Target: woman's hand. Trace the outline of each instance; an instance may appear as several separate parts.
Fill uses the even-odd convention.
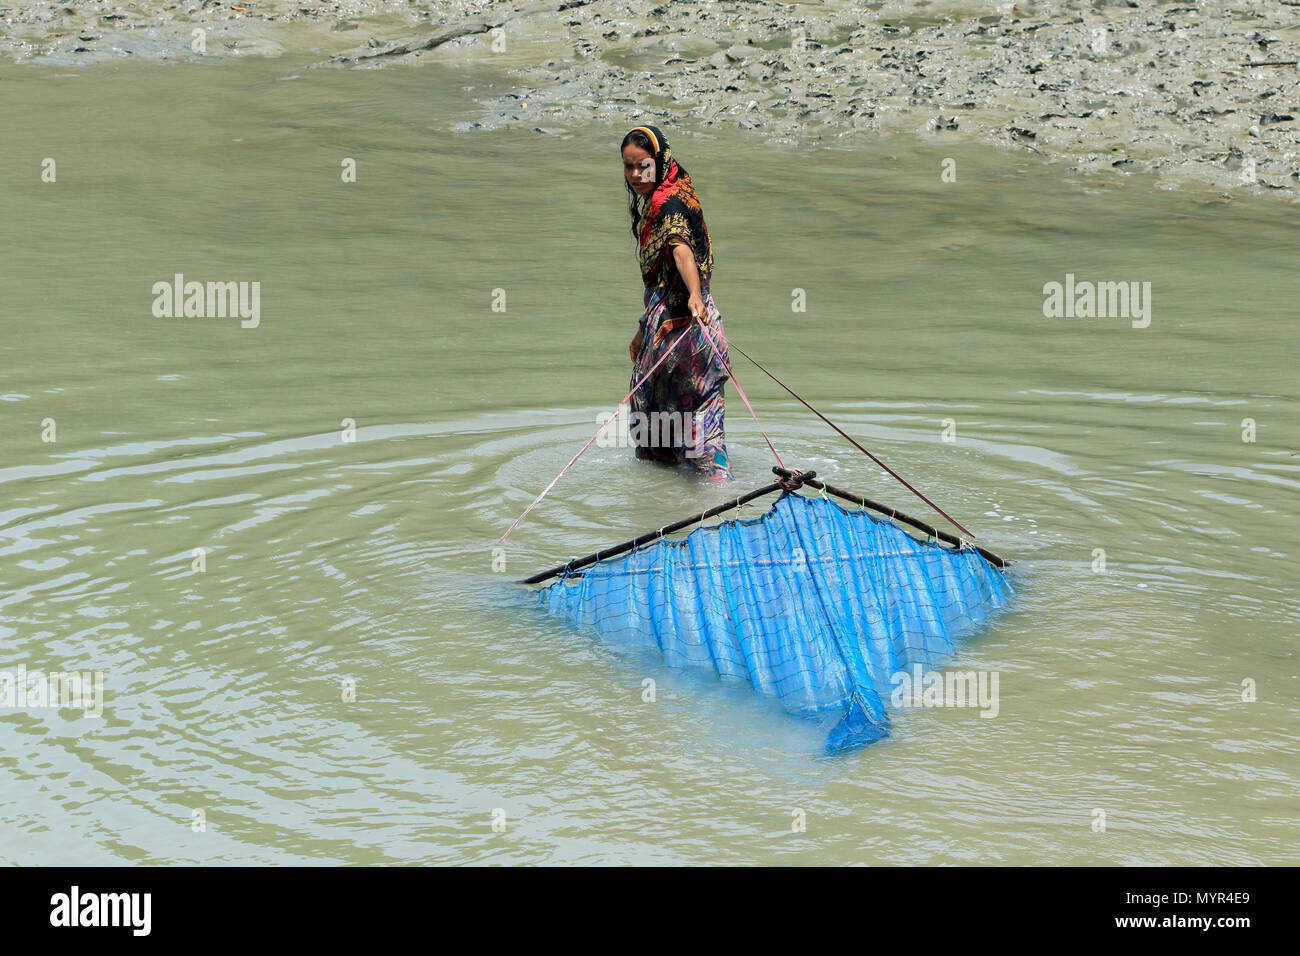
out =
[[[707,325],[709,321],[709,317],[703,300],[700,294],[694,293],[690,295],[688,302],[688,309],[693,319],[698,320]]]
[[[698,320],[707,326],[709,319],[701,294],[699,272],[690,245],[683,240],[678,239],[671,246],[677,270],[689,292],[688,310],[693,320]]]
[[[639,326],[637,332],[630,344],[629,349],[630,358],[634,364],[642,348],[643,340],[642,330]]]

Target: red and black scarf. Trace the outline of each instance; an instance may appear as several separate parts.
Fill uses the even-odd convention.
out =
[[[647,288],[661,285],[669,291],[669,315],[686,315],[689,293],[677,275],[676,266],[669,251],[671,238],[680,237],[688,242],[695,258],[702,292],[706,289],[713,269],[711,244],[699,201],[688,172],[672,157],[667,139],[655,126],[640,126],[635,129],[646,133],[654,148],[655,189],[647,201],[643,200],[639,242],[639,259],[642,276]]]

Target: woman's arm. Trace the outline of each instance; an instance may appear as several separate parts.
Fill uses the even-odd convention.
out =
[[[671,247],[677,269],[685,284],[689,294],[688,307],[693,317],[706,322],[707,315],[702,299],[697,265],[690,245],[682,240],[671,241]]]

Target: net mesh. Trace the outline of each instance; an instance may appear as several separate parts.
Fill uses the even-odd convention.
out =
[[[791,712],[807,716],[842,715],[826,741],[829,752],[852,749],[887,735],[889,723],[885,707],[895,673],[933,665],[955,652],[958,641],[984,628],[991,613],[1006,603],[1012,591],[1001,573],[972,548],[956,550],[917,540],[892,523],[860,510],[848,510],[826,498],[784,492],[761,517],[700,527],[681,540],[660,539],[651,545],[568,574],[538,593],[541,608],[612,643],[659,649],[667,667],[711,669],[720,679],[748,681],[758,692],[777,698]]]

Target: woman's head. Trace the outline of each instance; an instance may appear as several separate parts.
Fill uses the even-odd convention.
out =
[[[621,148],[625,181],[630,192],[643,197],[651,194],[660,178],[655,156],[658,151],[646,132],[641,129],[634,129],[625,136]]]
[[[668,153],[668,142],[660,130],[652,126],[640,126],[629,131],[622,140],[621,149],[625,185],[630,196],[629,210],[632,221],[632,236],[638,238],[640,221],[642,217],[638,200],[650,197],[665,176]]]
[[[689,242],[702,283],[706,283],[712,270],[712,254],[707,228],[691,176],[673,156],[666,138],[656,126],[641,125],[632,129],[623,138],[620,149],[625,185],[630,197],[629,208],[632,236],[635,241],[643,278],[648,284],[674,238],[689,232]]]

